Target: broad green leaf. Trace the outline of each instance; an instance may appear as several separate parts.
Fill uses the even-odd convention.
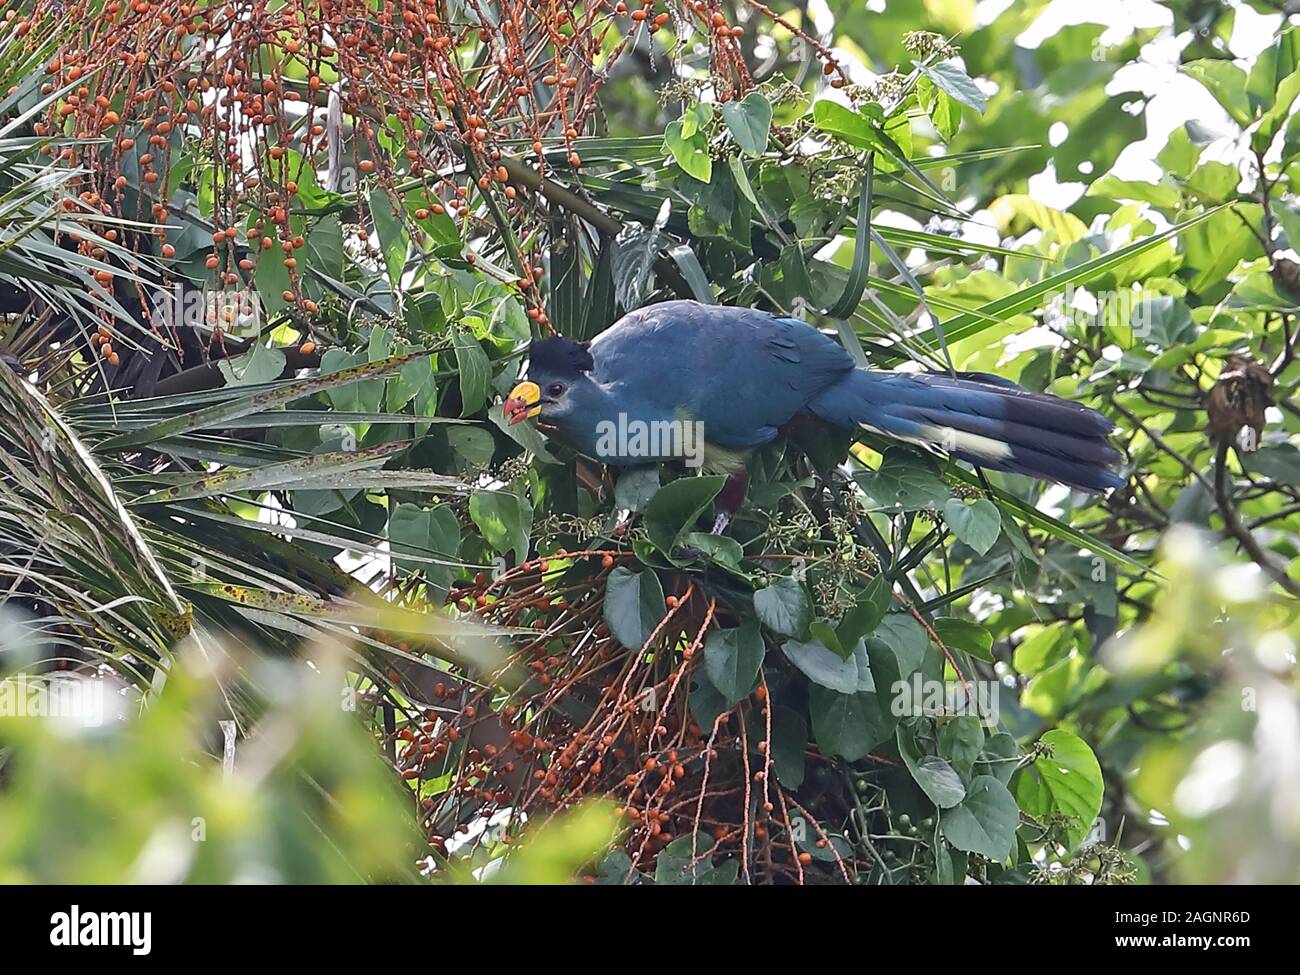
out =
[[[1027,524],[1044,531],[1055,538],[1079,548],[1084,548],[1103,556],[1109,561],[1140,573],[1160,577],[1153,568],[1114,548],[1087,532],[1067,524],[1052,516],[1038,510],[1021,499],[995,486],[991,492],[1004,509],[1010,510]],[[951,470],[952,475],[973,487],[984,487],[974,473],[954,466]]]
[[[655,885],[734,885],[740,864],[734,859],[725,860],[715,865],[710,851],[714,844],[712,837],[702,834],[680,836],[666,847],[656,858]]]
[[[889,737],[892,725],[876,694],[867,692],[845,695],[815,684],[809,688],[809,712],[811,716],[814,736],[820,749],[826,754],[837,755],[849,761],[857,761]]]
[[[636,572],[619,565],[611,571],[607,582],[603,610],[603,615],[612,635],[628,649],[641,650],[666,613],[665,597],[657,575],[651,570]]]
[[[1201,155],[1201,147],[1193,144],[1185,124],[1173,130],[1165,146],[1156,156],[1156,162],[1167,174],[1179,179],[1186,179],[1195,166]]]
[[[981,555],[986,554],[996,541],[1001,531],[1001,519],[998,507],[986,499],[980,498],[969,504],[958,498],[954,497],[945,502],[943,509],[944,519],[957,538]]]
[[[819,129],[852,145],[869,149],[886,149],[884,137],[878,120],[833,101],[823,99],[816,102],[813,107],[814,124]]]
[[[828,620],[814,620],[809,626],[809,632],[813,642],[818,643],[830,650],[842,659],[847,659],[852,655],[853,644],[845,646],[840,643],[834,626]]]
[[[889,675],[881,674],[882,682],[887,677],[891,678],[886,687],[896,680],[905,679],[922,666],[930,646],[929,636],[917,620],[908,613],[888,613],[873,631],[868,646],[874,639],[888,648],[896,658],[898,673]]]
[[[956,770],[946,761],[934,755],[927,754],[916,734],[917,721],[899,723],[896,734],[900,754],[915,781],[936,806],[942,809],[948,809],[960,803],[966,795],[966,790]]]
[[[875,503],[875,510],[895,512],[942,509],[951,495],[951,491],[939,476],[932,462],[910,449],[901,447],[890,447],[885,452],[880,466],[876,471],[859,473],[855,478]]]
[[[989,209],[1001,222],[1011,223],[1010,215],[1022,217],[1034,226],[1053,233],[1057,242],[1063,245],[1071,244],[1084,238],[1088,232],[1087,225],[1073,214],[1050,207],[1026,194],[1008,194],[998,198],[991,203]]]
[[[808,732],[807,723],[801,710],[778,704],[772,710],[771,757],[774,771],[781,785],[790,789],[797,789],[802,785],[805,775],[805,754],[808,742]]]
[[[423,508],[414,504],[402,503],[397,505],[389,519],[388,536],[395,563],[408,571],[423,572],[431,585],[445,593],[455,575],[452,566],[429,565],[426,558],[444,559],[452,563],[460,546],[460,527],[451,505],[440,505],[430,508]],[[420,559],[403,558],[402,554],[420,555]]]
[[[248,352],[240,356],[220,360],[220,370],[228,385],[251,385],[267,383],[280,378],[285,366],[285,357],[283,352],[276,348],[268,348],[259,342]]]
[[[986,739],[973,771],[980,775],[988,774],[996,778],[1005,785],[1010,781],[1020,756],[1020,750],[1013,736],[1005,732],[999,732]]]
[[[960,804],[943,812],[941,816],[941,827],[944,838],[956,849],[978,854],[1000,863],[1009,856],[1014,846],[1016,829],[1019,824],[1019,813],[1015,801],[1005,786],[993,776],[985,775],[974,779]]]
[[[760,92],[752,92],[742,100],[724,103],[721,107],[722,116],[736,144],[748,155],[759,156],[766,150],[772,117],[772,107]]]
[[[936,634],[949,648],[964,651],[985,660],[992,662],[994,658],[992,651],[993,637],[987,628],[974,622],[958,618],[944,617],[933,620],[933,628]]]
[[[791,577],[782,577],[771,585],[755,592],[753,598],[755,610],[761,622],[777,634],[800,639],[805,635],[812,620],[812,606],[802,584]]]
[[[1300,451],[1293,444],[1276,444],[1262,446],[1258,451],[1241,455],[1241,462],[1244,469],[1253,473],[1269,477],[1283,484],[1300,484]]]
[[[727,479],[722,476],[688,476],[679,478],[659,488],[645,505],[643,513],[643,522],[650,540],[662,553],[671,557],[682,535],[692,530],[696,521],[710,506]]]
[[[1178,187],[1167,179],[1157,183],[1127,180],[1122,180],[1112,174],[1106,174],[1089,186],[1086,196],[1114,200],[1144,202],[1165,210],[1177,209],[1182,201],[1182,195]]]
[[[682,539],[685,547],[700,552],[704,558],[737,572],[741,572],[740,563],[744,556],[743,548],[736,540],[725,535],[701,532],[688,532]]]
[[[1049,752],[1039,756],[1028,766],[1018,771],[1012,783],[1018,804],[1025,813],[1037,819],[1057,814],[1067,817],[1070,823],[1066,830],[1067,844],[1070,850],[1076,849],[1089,832],[1100,810],[1104,789],[1102,774],[1097,759],[1088,744],[1070,731],[1059,728],[1045,732],[1038,744]]]
[[[707,137],[701,132],[697,131],[687,136],[684,131],[685,123],[680,119],[669,124],[665,130],[664,145],[682,170],[690,176],[706,184],[710,182],[712,177],[712,160],[710,156]]]
[[[765,654],[765,646],[757,621],[751,621],[741,626],[710,631],[704,646],[705,669],[712,683],[723,694],[729,708],[748,695],[753,688]]]
[[[525,497],[505,491],[494,491],[480,490],[470,496],[469,509],[472,519],[490,545],[497,551],[504,554],[513,551],[517,561],[522,562],[528,558],[529,540],[533,518],[533,507]]]
[[[380,407],[385,387],[383,379],[367,379],[358,382],[335,386],[327,390],[327,395],[335,409],[344,412],[376,412]],[[331,348],[322,355],[320,370],[323,375],[340,374],[366,365],[369,360],[364,352],[353,353],[343,349]]]
[[[1062,293],[1070,286],[1079,287],[1108,272],[1113,271],[1163,243],[1198,226],[1221,211],[1217,208],[1190,218],[1161,233],[1152,235],[1121,248],[1046,277],[1028,286],[969,311],[964,311],[944,323],[944,329],[949,341],[953,342],[980,333],[993,325],[1040,306],[1046,296]]]
[[[288,269],[284,266],[282,256],[278,248],[267,252],[258,262],[253,276],[256,290],[268,318],[273,318],[289,306],[290,302],[283,297],[284,293],[291,290],[292,284]]]
[[[642,511],[658,491],[660,486],[660,470],[658,464],[624,468],[619,474],[615,486],[615,503],[618,507],[632,511]]]
[[[504,414],[504,402],[488,406],[488,417],[499,430],[534,456],[537,460],[547,464],[557,464],[560,462],[548,451],[546,439],[537,427],[529,423],[519,423],[511,424]]]
[[[969,775],[984,746],[985,738],[984,728],[980,717],[973,715],[959,715],[954,717],[944,719],[940,722],[939,749],[940,756],[947,760],[963,775]]]
[[[859,663],[855,655],[844,658],[818,641],[802,642],[791,640],[782,645],[782,649],[787,658],[814,683],[842,694],[852,694],[861,690],[860,683]]]
[[[1251,122],[1253,116],[1246,90],[1247,74],[1229,59],[1206,58],[1188,62],[1182,66],[1182,70],[1202,84],[1225,110],[1239,125],[1246,126]]]
[[[405,263],[408,244],[407,234],[400,215],[394,215],[394,205],[385,191],[376,187],[371,193],[369,199],[369,207],[378,237],[390,284],[396,288],[400,282]]]
[[[713,727],[717,717],[730,711],[722,694],[715,688],[703,670],[696,670],[695,675],[695,682],[689,693],[688,700],[691,715],[706,733]]]
[[[388,380],[385,404],[389,411],[398,411],[414,400],[416,414],[431,412],[430,405],[435,402],[437,385],[432,356],[406,363],[397,374]]]
[[[874,632],[883,620],[890,607],[892,599],[892,587],[884,573],[880,573],[866,587],[854,594],[853,604],[843,615],[835,630],[836,639],[840,646],[852,648],[865,636]]]
[[[1209,204],[1218,204],[1227,202],[1234,197],[1241,175],[1236,165],[1220,162],[1210,161],[1199,164],[1187,180],[1188,187],[1200,201]]]
[[[955,100],[981,114],[987,110],[987,101],[983,93],[975,83],[954,60],[947,60],[931,65],[915,62],[916,68],[933,82],[936,86]]]
[[[452,334],[456,357],[462,403],[461,416],[468,416],[478,412],[486,401],[490,387],[491,371],[490,363],[478,340],[467,330],[455,329]]]

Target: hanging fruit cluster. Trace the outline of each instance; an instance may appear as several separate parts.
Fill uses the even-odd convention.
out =
[[[35,46],[60,36],[40,93],[56,97],[37,126],[38,134],[83,138],[58,150],[64,163],[83,169],[70,208],[158,224],[148,248],[166,263],[178,253],[165,228],[177,157],[199,144],[215,232],[204,264],[214,287],[244,288],[262,261],[281,261],[288,280],[283,299],[306,317],[316,309],[303,291],[300,216],[311,209],[299,190],[319,174],[330,190],[379,189],[383,194],[356,193],[360,239],[367,238],[366,209],[385,197],[418,242],[432,232],[464,241],[478,228],[514,238],[505,249],[533,320],[547,325],[535,267],[518,243],[541,223],[509,163],[545,177],[550,165],[581,167],[576,140],[589,129],[600,84],[639,31],[671,30],[679,41],[672,50],[706,50],[714,88],[721,100],[743,94],[751,84],[739,44],[742,27],[730,22],[719,0],[587,0],[502,0],[491,8],[454,0],[249,0],[177,3],[124,0],[37,0],[23,16],[10,11],[1,28]],[[780,19],[757,2],[745,16]]]
[[[643,647],[627,647],[617,640],[602,617],[606,583],[617,564],[630,564],[631,553],[615,549],[557,553],[521,564],[493,581],[483,576],[450,594],[450,601],[480,620],[538,631],[535,638],[523,642],[506,667],[515,690],[503,699],[493,689],[455,680],[432,687],[432,708],[411,714],[396,732],[400,773],[421,794],[428,839],[436,860],[480,819],[503,823],[499,842],[515,842],[525,824],[538,824],[592,796],[617,802],[623,847],[632,870],[653,872],[657,857],[674,842],[694,843],[701,863],[715,856],[734,857],[757,882],[848,882],[860,865],[836,844],[829,823],[847,815],[833,790],[804,802],[778,779],[774,769],[773,702],[766,674],[752,693],[710,717],[693,690],[705,643],[725,612],[691,583],[664,598],[663,615]],[[566,583],[568,566],[580,575]]]

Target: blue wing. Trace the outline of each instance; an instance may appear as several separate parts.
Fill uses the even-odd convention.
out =
[[[703,421],[707,441],[736,450],[768,442],[776,436],[777,428],[805,409],[809,401],[855,368],[852,358],[833,340],[803,322],[752,309],[701,304],[691,301],[670,301],[635,310],[593,341],[594,377],[628,405],[628,416],[688,416]]]

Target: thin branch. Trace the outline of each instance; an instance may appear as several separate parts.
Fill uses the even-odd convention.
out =
[[[1219,442],[1216,458],[1215,475],[1215,494],[1219,509],[1224,521],[1225,530],[1236,539],[1249,557],[1288,593],[1300,598],[1300,584],[1290,577],[1283,568],[1277,565],[1252,534],[1241,522],[1233,505],[1226,461],[1230,444],[1226,437]]]

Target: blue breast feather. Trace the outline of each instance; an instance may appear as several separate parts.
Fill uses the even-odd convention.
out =
[[[804,410],[809,401],[833,382],[853,371],[853,360],[836,342],[802,322],[750,309],[705,305],[691,301],[672,301],[646,307],[629,314],[591,343],[597,381],[610,386],[618,401],[649,416],[678,417],[684,413],[703,422],[706,440],[723,447],[738,450],[768,442],[776,436],[777,428]]]

